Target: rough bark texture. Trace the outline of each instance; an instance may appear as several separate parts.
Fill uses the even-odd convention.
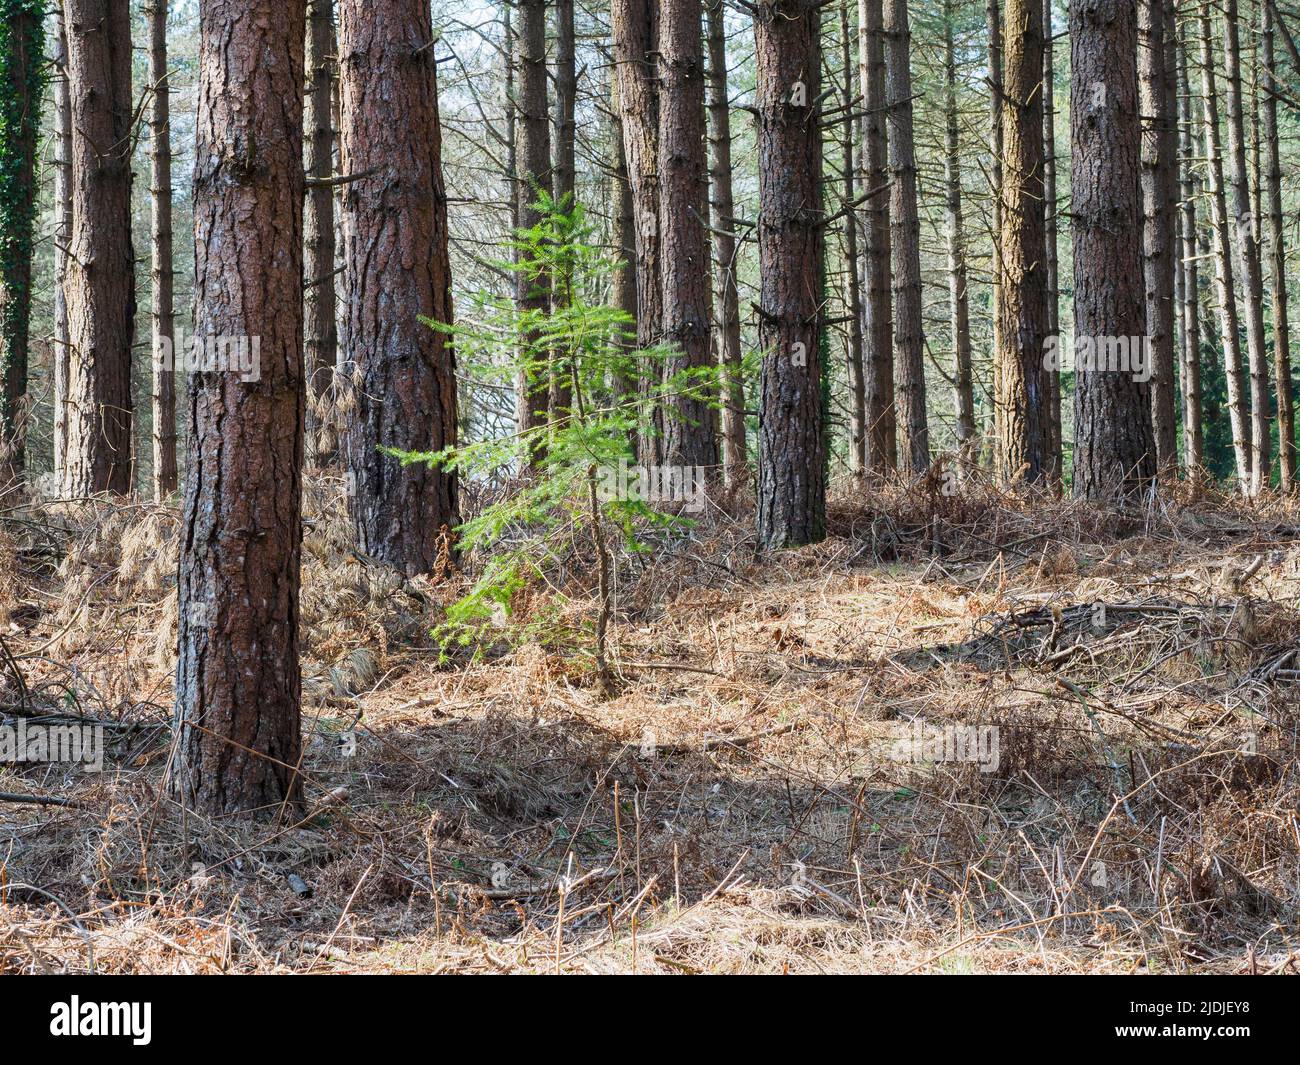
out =
[[[1049,336],[1058,337],[1060,332],[1059,309],[1060,291],[1058,241],[1059,214],[1055,128],[1056,117],[1053,26],[1052,22],[1053,0],[1043,0],[1043,77],[1044,113],[1043,120],[1047,295],[1047,328]],[[1063,474],[1063,429],[1062,425],[1060,367],[1054,365],[1045,368],[1043,377],[1046,396],[1044,422],[1046,476],[1052,485],[1059,488]]]
[[[611,241],[619,262],[612,279],[611,304],[625,314],[632,327],[621,326],[617,344],[629,355],[636,347],[635,333],[638,307],[633,198],[628,174],[618,98],[617,78],[610,73],[610,128],[612,228]],[[638,383],[630,370],[620,370],[618,378],[613,382],[616,398],[622,403],[635,398]],[[632,447],[637,446],[633,429],[630,442]]]
[[[333,0],[309,0],[306,46],[306,94],[305,133],[307,140],[306,174],[315,183],[308,189],[304,211],[305,260],[304,325],[306,367],[309,378],[309,454],[322,465],[332,461],[336,450],[335,427],[320,423],[321,401],[334,384],[338,350],[334,189],[326,184],[332,173],[334,146],[332,108],[335,62],[335,42]]]
[[[1196,216],[1196,196],[1199,188],[1195,176],[1196,141],[1192,133],[1194,121],[1187,67],[1186,48],[1180,42],[1177,51],[1177,92],[1179,116],[1180,192],[1180,237],[1183,304],[1182,315],[1182,345],[1180,369],[1183,423],[1183,461],[1188,477],[1198,483],[1203,476],[1205,459],[1202,402],[1200,337],[1201,329],[1199,296],[1198,235]]]
[[[996,412],[1000,477],[1007,482],[1040,482],[1046,474],[1047,437],[1045,427],[1050,410],[1043,386],[1043,368],[1048,332],[1048,280],[1045,262],[1046,245],[1042,84],[1043,70],[1043,10],[1040,0],[1008,0],[1005,11],[1002,129],[1003,134],[1001,272],[997,293],[1000,347],[995,351],[997,390]]]
[[[176,687],[177,760],[171,785],[175,796],[211,815],[253,810],[272,815],[300,801],[299,585],[301,544],[301,475],[304,439],[305,378],[302,355],[302,148],[305,0],[206,0],[201,8],[195,194],[195,333],[260,338],[260,376],[255,382],[231,372],[199,372],[190,377],[190,457],[185,494],[179,575],[179,656]]]
[[[845,85],[841,131],[842,144],[845,271],[845,301],[849,319],[846,352],[846,372],[849,389],[849,466],[851,474],[860,475],[866,470],[866,428],[867,424],[861,290],[858,255],[859,212],[857,202],[856,164],[854,146],[856,124],[854,117],[855,95],[855,67],[849,28],[848,0],[842,0],[839,15],[842,71]]]
[[[1142,224],[1146,322],[1146,333],[1150,340],[1152,363],[1151,389],[1157,461],[1162,471],[1173,469],[1177,461],[1174,364],[1174,232],[1171,187],[1174,178],[1175,154],[1173,102],[1166,89],[1165,34],[1167,0],[1138,0],[1138,68],[1142,142],[1141,181],[1143,220]]]
[[[864,194],[868,196],[866,203],[865,258],[865,307],[867,446],[867,468],[875,474],[885,474],[897,467],[897,432],[894,385],[888,154],[886,123],[886,90],[882,0],[859,0],[860,59],[864,116],[863,139]]]
[[[990,155],[989,173],[991,218],[989,231],[991,240],[991,286],[990,302],[992,311],[991,333],[992,343],[992,394],[994,398],[994,424],[991,439],[995,463],[1001,461],[997,454],[998,443],[996,397],[1000,394],[998,377],[1000,364],[995,353],[1001,349],[1002,322],[998,294],[1002,281],[1000,236],[1002,229],[1004,135],[1003,124],[1003,83],[1004,71],[1002,9],[1001,0],[986,0],[986,16],[990,122],[989,133]]]
[[[925,355],[920,258],[920,229],[917,202],[917,182],[910,61],[911,37],[906,0],[886,0],[884,21],[887,50],[888,141],[891,185],[891,238],[895,324],[894,342],[901,460],[912,473],[924,472],[929,466],[929,438],[926,408]]]
[[[153,363],[151,404],[152,411],[153,490],[155,499],[162,500],[177,490],[178,481],[174,366],[163,364],[159,357],[164,338],[174,338],[174,290],[170,121],[170,90],[166,42],[167,0],[152,0],[145,11],[150,27],[149,75],[153,90],[150,120],[151,196],[152,207],[151,258],[151,312]]]
[[[736,273],[737,246],[732,181],[730,110],[726,57],[726,39],[723,0],[706,0],[708,53],[707,89],[709,114],[711,210],[715,272],[715,314],[720,367],[722,372],[721,423],[725,484],[732,486],[745,477],[747,451],[744,390],[741,362],[741,339],[739,301]]]
[[[955,391],[956,434],[959,447],[966,461],[973,461],[976,442],[968,280],[961,178],[962,167],[959,116],[956,91],[957,79],[952,27],[954,11],[953,0],[944,0],[945,147],[946,229],[948,264],[950,333],[953,347],[953,376]]]
[[[547,85],[545,0],[517,0],[516,60],[518,163],[518,225],[527,230],[541,221],[536,205],[540,193],[552,194],[553,186]],[[531,364],[519,374],[516,400],[517,428],[520,433],[530,432],[545,424],[549,397],[548,375],[543,370],[541,353],[532,353]],[[516,276],[516,305],[521,312],[545,311],[550,301],[550,278],[530,277],[521,271]]]
[[[53,131],[55,159],[53,190],[55,225],[53,234],[55,275],[53,344],[54,412],[53,470],[56,480],[60,480],[65,463],[67,431],[67,396],[70,350],[66,296],[67,252],[72,233],[71,137],[71,105],[67,67],[67,42],[63,12],[59,4],[55,10],[54,93]]]
[[[0,5],[5,20],[0,27],[0,127],[4,134],[0,147],[0,377],[0,489],[6,486],[24,466],[23,408],[27,390],[32,262],[36,199],[35,156],[39,123],[43,30],[41,6],[29,0],[8,0]]]
[[[659,144],[661,183],[661,255],[665,341],[674,348],[665,368],[670,375],[710,367],[710,254],[708,236],[702,208],[708,202],[701,0],[660,0]],[[675,388],[664,425],[663,460],[667,465],[716,465],[717,453],[711,409],[704,400],[685,397]]]
[[[554,176],[556,201],[572,212],[576,199],[575,116],[577,81],[575,46],[574,0],[555,0],[555,59]],[[553,424],[568,417],[572,401],[572,368],[560,365],[553,358],[550,375],[549,416]],[[557,278],[555,283],[568,289],[570,278]]]
[[[456,475],[418,462],[406,466],[380,449],[434,453],[456,443],[457,412],[454,355],[449,337],[419,320],[452,323],[446,201],[441,165],[441,138],[430,10],[421,0],[339,0],[340,160],[345,173],[368,176],[348,183],[343,199],[347,338],[353,381],[346,439],[351,514],[360,550],[410,575],[433,572],[445,557],[449,530],[459,523]]]
[[[1256,212],[1252,203],[1245,134],[1237,0],[1223,0],[1223,25],[1225,41],[1225,69],[1227,84],[1227,120],[1230,182],[1232,190],[1236,241],[1236,261],[1241,284],[1242,315],[1246,329],[1250,388],[1251,429],[1250,491],[1253,496],[1269,486],[1271,462],[1271,414],[1269,370],[1264,334],[1262,273],[1255,227]]]
[[[1265,90],[1262,101],[1264,126],[1263,139],[1266,157],[1267,213],[1275,383],[1279,437],[1279,452],[1278,456],[1281,491],[1294,491],[1296,480],[1296,450],[1291,368],[1282,187],[1276,95],[1272,91],[1276,80],[1272,0],[1261,0],[1261,60]]]
[[[130,16],[128,0],[65,0],[71,97],[73,223],[65,288],[69,328],[67,444],[60,488],[63,495],[76,497],[104,491],[127,493],[132,483],[132,397],[130,375],[135,312],[134,259],[130,217],[132,116]]]
[[[1218,302],[1218,314],[1236,466],[1240,488],[1244,493],[1250,489],[1251,431],[1247,408],[1246,383],[1242,364],[1235,283],[1233,275],[1227,215],[1212,32],[1210,14],[1210,0],[1203,0],[1199,14],[1200,29],[1204,146]]]
[[[760,191],[759,246],[761,282],[758,338],[762,352],[758,517],[759,539],[770,548],[819,541],[825,534],[826,465],[821,364],[823,228],[821,222],[822,162],[818,107],[821,68],[817,0],[775,0],[757,7],[754,24],[757,65],[757,108]]]
[[[1136,236],[1140,225],[1139,179],[1141,142],[1136,79],[1136,10],[1131,0],[1077,0],[1071,7],[1072,218],[1075,294],[1076,339],[1109,337],[1142,338],[1145,328],[1141,254]],[[1147,489],[1156,472],[1149,385],[1123,369],[1076,366],[1074,496],[1094,500],[1137,495]]]

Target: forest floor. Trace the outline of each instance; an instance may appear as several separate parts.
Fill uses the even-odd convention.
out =
[[[481,659],[441,663],[427,633],[465,581],[403,581],[349,552],[340,479],[319,475],[307,485],[303,593],[306,815],[278,823],[205,820],[176,808],[164,791],[175,633],[175,508],[116,502],[13,505],[0,516],[0,597],[4,717],[56,714],[107,721],[109,758],[99,774],[57,765],[0,765],[0,944],[0,971],[197,972],[1273,972],[1294,970],[1300,945],[1300,510],[1276,499],[1246,507],[1218,496],[1192,503],[1173,491],[1146,509],[1123,514],[971,483],[947,497],[936,479],[835,499],[824,544],[762,556],[744,499],[720,502],[690,531],[619,559],[611,691],[600,690],[580,631],[593,617],[590,550],[582,533],[517,614],[537,622]],[[33,805],[14,796],[54,798],[74,805]]]

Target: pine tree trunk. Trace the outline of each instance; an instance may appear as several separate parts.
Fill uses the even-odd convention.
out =
[[[303,107],[305,0],[205,0],[200,16],[196,166],[194,178],[195,249],[195,330],[198,335],[259,338],[256,381],[234,372],[195,373],[190,380],[190,447],[179,564],[179,658],[176,683],[177,754],[171,785],[173,796],[211,816],[247,811],[272,816],[301,802],[299,602],[305,390],[303,358]]]
[[[66,458],[70,345],[66,296],[67,278],[67,252],[72,235],[71,128],[71,104],[67,58],[67,41],[63,11],[60,3],[55,9],[54,100],[53,132],[55,157],[53,190],[55,225],[53,236],[55,273],[53,347],[53,396],[54,410],[53,470],[56,482],[61,483]]]
[[[1251,425],[1250,494],[1255,495],[1269,486],[1271,462],[1271,413],[1269,372],[1264,332],[1262,271],[1255,229],[1244,126],[1237,0],[1223,0],[1223,25],[1225,37],[1225,70],[1228,89],[1227,118],[1229,161],[1235,223],[1237,268],[1242,284],[1242,312],[1245,320],[1250,381]]]
[[[1147,336],[1150,340],[1152,362],[1150,379],[1157,460],[1161,472],[1172,470],[1177,463],[1174,364],[1173,240],[1174,234],[1170,188],[1174,175],[1173,117],[1165,79],[1165,42],[1166,0],[1138,0],[1138,69],[1142,132],[1142,153],[1143,253]]]
[[[911,38],[906,0],[885,0],[885,30],[887,50],[888,139],[891,185],[891,245],[892,249],[895,320],[894,338],[901,455],[911,473],[922,473],[930,466],[929,439],[926,405],[925,354],[920,257],[920,241],[910,60]]]
[[[421,0],[339,0],[339,32],[341,124],[340,159],[345,174],[367,176],[347,184],[342,202],[345,224],[346,334],[355,387],[346,436],[350,489],[348,502],[360,550],[410,576],[431,573],[444,561],[449,531],[459,523],[456,474],[417,463],[405,465],[380,449],[436,453],[457,443],[457,402],[454,355],[449,337],[421,322],[452,323],[446,197],[441,164],[441,138],[430,10]]]
[[[0,377],[0,490],[21,477],[24,461],[24,408],[27,390],[33,246],[37,192],[35,158],[40,116],[40,70],[43,65],[44,32],[40,5],[27,0],[10,0],[1,6],[5,18],[0,27]]]
[[[961,178],[962,167],[955,53],[953,39],[954,0],[944,0],[945,159],[946,215],[946,231],[948,262],[950,328],[953,350],[954,400],[957,442],[964,461],[973,462],[975,458],[976,437],[967,264]]]
[[[334,189],[327,184],[333,168],[334,140],[332,105],[336,45],[334,27],[333,0],[309,0],[306,48],[306,98],[307,176],[315,183],[308,188],[304,211],[305,257],[304,329],[306,366],[310,375],[308,417],[309,457],[322,466],[332,463],[337,448],[336,427],[322,423],[321,417],[334,384],[338,350]]]
[[[1292,390],[1284,225],[1277,103],[1273,90],[1277,84],[1274,54],[1274,34],[1272,0],[1261,0],[1261,63],[1264,74],[1263,113],[1266,168],[1269,259],[1271,284],[1275,387],[1278,407],[1280,489],[1287,493],[1294,491],[1296,481],[1296,450],[1293,395]]]
[[[997,291],[1000,347],[995,351],[1000,478],[1007,483],[1040,483],[1046,475],[1047,425],[1050,409],[1044,387],[1044,357],[1048,349],[1048,280],[1045,262],[1046,243],[1042,83],[1043,73],[1043,9],[1040,0],[1007,0],[1004,11],[1005,22],[1002,119],[1003,151],[1001,212],[1001,276]]]
[[[1079,498],[1101,501],[1119,494],[1132,498],[1146,491],[1157,473],[1149,389],[1130,350],[1130,362],[1089,362],[1084,344],[1112,336],[1141,344],[1145,329],[1141,250],[1136,240],[1141,218],[1139,182],[1141,147],[1136,65],[1136,9],[1131,0],[1092,0],[1071,6],[1072,231],[1074,252],[1076,364],[1074,495]]]
[[[1000,292],[1002,285],[1002,262],[1001,235],[1003,231],[1003,163],[1004,157],[1003,96],[1004,61],[1002,6],[1000,0],[986,0],[987,55],[990,114],[989,138],[990,154],[989,172],[990,220],[990,305],[992,314],[991,327],[993,426],[988,438],[993,450],[994,467],[998,467],[1004,462],[998,453],[1000,442],[997,414],[997,397],[1001,395],[999,376],[1000,366],[996,353],[1002,349],[1003,323],[1001,319]]]
[[[1058,239],[1059,217],[1055,128],[1056,112],[1054,88],[1055,80],[1052,0],[1043,0],[1043,19],[1044,171],[1047,293],[1047,336],[1058,338],[1060,333],[1059,307],[1060,293]],[[1050,484],[1059,489],[1063,475],[1063,432],[1061,412],[1061,385],[1059,365],[1053,364],[1044,367],[1044,387],[1046,391],[1046,408],[1044,426],[1046,476]]]
[[[617,77],[611,72],[610,80],[611,224],[611,241],[618,263],[612,278],[611,304],[626,316],[630,326],[620,325],[616,343],[629,357],[636,347],[635,334],[638,308],[634,213],[633,200],[625,154],[622,124],[618,99]],[[616,396],[621,404],[636,398],[637,380],[631,368],[618,371],[618,376],[612,383]],[[630,433],[630,446],[636,448],[636,430]]]
[[[866,196],[865,267],[865,347],[867,435],[867,468],[875,475],[887,474],[897,468],[897,427],[895,405],[891,271],[890,211],[887,130],[887,107],[882,0],[859,0],[859,48],[864,116],[863,141],[864,192]]]
[[[556,47],[554,77],[555,87],[555,137],[554,160],[555,197],[566,212],[572,212],[576,201],[575,118],[577,83],[575,47],[574,0],[555,0]],[[549,406],[551,423],[557,424],[569,416],[572,386],[571,367],[557,364],[553,359],[551,368]],[[565,277],[558,282],[567,288],[571,279]]]
[[[728,86],[725,24],[723,0],[706,0],[708,52],[708,108],[710,124],[711,170],[710,174],[714,260],[716,265],[715,299],[722,382],[722,429],[725,483],[730,487],[738,483],[745,477],[747,451],[739,301],[736,273],[737,248],[732,180],[730,109]]]
[[[1247,407],[1246,385],[1241,356],[1236,294],[1230,247],[1219,123],[1218,102],[1210,16],[1211,0],[1203,0],[1200,11],[1202,91],[1204,142],[1217,292],[1219,301],[1218,313],[1236,468],[1241,492],[1249,492],[1251,484],[1251,428]]]
[[[176,491],[178,482],[174,367],[160,360],[164,338],[174,338],[174,289],[170,120],[170,88],[166,40],[168,0],[150,0],[146,15],[150,28],[149,78],[153,89],[150,122],[151,190],[152,206],[151,310],[153,363],[152,382],[152,422],[153,492],[155,500],[163,500]]]
[[[670,376],[710,367],[712,360],[710,341],[710,249],[702,207],[708,203],[701,0],[660,0],[659,142],[661,193],[661,252],[663,296],[664,338],[673,350],[666,367]],[[672,466],[714,466],[718,459],[710,405],[676,390],[667,401],[671,413],[664,422],[663,461]]]
[[[1195,122],[1190,91],[1185,44],[1179,40],[1177,48],[1177,92],[1179,115],[1181,250],[1183,305],[1183,341],[1180,378],[1182,395],[1184,468],[1195,487],[1204,479],[1205,460],[1201,374],[1198,228],[1196,218],[1196,198],[1198,190],[1195,174],[1196,141],[1193,132]]]
[[[818,108],[821,69],[818,0],[775,0],[757,7],[754,18],[757,83],[756,97],[760,191],[759,243],[760,273],[759,345],[762,352],[758,525],[760,541],[769,548],[816,542],[825,536],[826,459],[821,365],[823,228],[821,223],[822,161]]]
[[[127,0],[65,0],[71,94],[73,226],[69,249],[65,290],[69,328],[67,444],[60,489],[65,496],[80,497],[99,492],[128,493],[133,481],[131,358],[135,316],[134,253],[131,236],[131,172],[132,116],[130,10]]]

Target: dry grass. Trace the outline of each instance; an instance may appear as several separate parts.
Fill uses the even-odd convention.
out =
[[[142,504],[41,504],[7,511],[0,540],[0,608],[6,616],[4,714],[73,713],[114,722],[109,772],[91,776],[52,767],[0,767],[0,792],[73,799],[75,807],[0,803],[0,972],[446,971],[450,972],[1285,971],[1293,967],[1300,883],[1296,726],[1300,719],[1300,513],[1281,500],[1245,508],[1228,499],[1178,499],[1129,514],[1002,492],[977,480],[946,497],[939,479],[837,497],[826,543],[769,557],[757,552],[746,499],[724,499],[692,530],[618,561],[615,692],[603,697],[584,654],[563,644],[592,619],[590,545],[578,534],[553,571],[518,606],[559,635],[442,666],[426,635],[466,578],[435,585],[396,579],[349,551],[339,480],[316,476],[308,486],[303,601],[309,813],[293,824],[206,823],[162,795],[175,621],[174,510]],[[999,764],[897,760],[895,744],[917,726],[997,726]]]

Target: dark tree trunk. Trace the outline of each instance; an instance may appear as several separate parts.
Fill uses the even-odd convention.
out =
[[[1165,31],[1167,0],[1138,0],[1138,66],[1140,110],[1142,125],[1142,169],[1141,173],[1146,332],[1150,340],[1152,362],[1150,379],[1157,462],[1162,472],[1171,471],[1177,462],[1174,363],[1174,233],[1171,190],[1175,168],[1174,117],[1166,84]]]
[[[1052,15],[1053,0],[1043,0],[1044,169],[1047,291],[1047,328],[1049,336],[1059,338],[1060,329],[1059,312],[1060,286],[1059,277],[1058,228],[1059,217],[1055,133],[1054,50]],[[1059,488],[1063,475],[1063,434],[1061,412],[1060,366],[1054,364],[1044,369],[1044,387],[1046,391],[1044,430],[1046,475],[1052,485]]]
[[[572,212],[576,201],[575,120],[577,81],[575,45],[574,0],[554,0],[556,46],[554,78],[555,85],[554,162],[555,197],[566,212]],[[572,390],[571,368],[559,365],[553,361],[550,376],[549,415],[553,425],[568,417]],[[556,282],[567,289],[571,279],[563,277]]]
[[[866,299],[865,304],[867,447],[867,468],[876,475],[885,474],[897,468],[897,425],[895,409],[891,275],[890,209],[886,112],[887,103],[882,0],[859,0],[860,57],[864,116],[863,146],[866,205],[865,258]]]
[[[1185,47],[1180,41],[1177,48],[1177,92],[1179,115],[1180,181],[1180,228],[1183,305],[1182,318],[1183,322],[1180,383],[1182,395],[1184,464],[1188,477],[1197,485],[1203,479],[1205,462],[1201,376],[1198,233],[1195,204],[1198,187],[1195,177],[1196,141],[1192,133],[1194,121]]]
[[[839,11],[841,59],[845,89],[842,102],[843,114],[841,125],[842,150],[845,269],[845,299],[848,321],[848,339],[846,351],[846,371],[849,388],[850,415],[849,434],[849,466],[851,474],[860,475],[866,470],[866,399],[862,315],[863,311],[859,269],[858,246],[859,213],[857,203],[856,162],[854,148],[856,122],[854,118],[855,94],[855,66],[849,29],[848,0],[842,0]]]
[[[1223,24],[1225,39],[1225,68],[1228,89],[1227,116],[1229,161],[1235,220],[1237,269],[1242,283],[1242,309],[1245,320],[1250,382],[1251,427],[1250,494],[1255,495],[1269,486],[1271,462],[1271,415],[1269,371],[1264,332],[1262,272],[1254,220],[1257,216],[1252,205],[1245,134],[1237,0],[1223,0]]]
[[[173,795],[211,816],[254,810],[270,815],[301,800],[299,604],[305,389],[302,304],[303,112],[305,0],[205,0],[200,15],[195,202],[195,330],[197,335],[259,337],[258,380],[229,372],[194,373],[190,386],[190,447],[179,564],[179,657],[176,686],[177,760],[172,781]]]
[[[334,461],[337,427],[323,421],[334,381],[338,354],[334,189],[327,184],[333,168],[334,138],[332,98],[335,75],[335,41],[333,0],[309,0],[306,48],[306,97],[307,177],[313,181],[307,192],[304,211],[305,261],[304,327],[306,367],[309,374],[309,455],[322,466]]]
[[[956,66],[952,27],[955,0],[944,0],[945,149],[946,227],[948,263],[950,326],[953,348],[953,368],[955,387],[956,436],[964,461],[973,462],[975,457],[976,435],[967,265],[961,175],[960,117],[958,112]]]
[[[706,0],[708,52],[708,108],[710,124],[711,168],[710,175],[714,258],[716,265],[715,302],[719,361],[722,374],[721,419],[725,482],[729,486],[737,484],[745,475],[747,452],[744,389],[741,356],[741,332],[736,267],[737,249],[732,182],[730,108],[726,59],[726,42],[723,0]]]
[[[1283,492],[1293,492],[1296,481],[1296,450],[1291,368],[1281,171],[1276,97],[1273,91],[1277,83],[1274,53],[1274,33],[1272,0],[1261,0],[1261,63],[1264,74],[1263,113],[1266,168],[1269,258],[1274,349],[1274,369],[1279,435],[1279,453],[1280,487]]]
[[[1145,331],[1141,251],[1136,239],[1141,219],[1139,184],[1141,141],[1136,81],[1136,9],[1131,0],[1090,0],[1071,7],[1072,224],[1074,255],[1076,353],[1086,351],[1082,342],[1107,337],[1134,338],[1140,343]],[[1118,494],[1133,497],[1147,490],[1156,472],[1149,384],[1121,361],[1116,369],[1083,360],[1076,366],[1074,495],[1098,501]]]
[[[635,333],[638,307],[634,214],[633,200],[626,159],[618,98],[617,78],[611,72],[610,85],[611,218],[612,230],[611,239],[618,262],[612,281],[611,303],[626,316],[631,326],[620,326],[616,343],[629,356],[636,347]],[[620,404],[635,401],[637,382],[634,372],[629,368],[620,370],[613,386]],[[636,434],[634,429],[630,435],[631,447],[636,448]]]
[[[891,236],[895,322],[894,336],[900,433],[900,451],[907,468],[914,473],[924,472],[929,466],[929,438],[926,408],[925,355],[920,257],[920,241],[910,60],[911,38],[906,0],[886,0],[885,23],[887,54],[888,141],[891,185]]]
[[[41,5],[30,0],[10,0],[4,6],[4,23],[0,27],[0,132],[0,281],[0,375],[4,375],[0,396],[0,490],[20,475],[24,464],[24,406],[27,389],[32,265],[36,199],[35,156],[39,125],[44,38]]]
[[[1203,0],[1200,11],[1202,88],[1204,141],[1217,291],[1219,299],[1219,322],[1236,468],[1241,492],[1249,492],[1251,483],[1251,428],[1247,411],[1246,382],[1242,364],[1235,283],[1233,275],[1225,193],[1217,92],[1209,0]]]
[[[822,162],[818,107],[821,69],[818,0],[775,0],[757,8],[754,20],[757,64],[756,98],[760,187],[759,247],[761,284],[758,343],[762,352],[758,519],[760,541],[771,548],[819,541],[825,534],[826,463],[821,363],[823,226],[821,218]]]
[[[1003,461],[997,453],[999,442],[997,419],[997,398],[1001,393],[999,378],[1000,363],[995,354],[1002,349],[1001,337],[1003,330],[999,294],[1002,284],[1002,252],[1000,244],[1003,230],[1003,163],[1004,157],[1003,96],[1004,61],[1002,7],[1000,0],[986,0],[986,16],[988,73],[990,108],[990,165],[989,169],[990,197],[991,293],[992,387],[994,424],[991,436],[995,466]]]
[[[360,550],[410,575],[432,573],[445,557],[448,531],[459,523],[456,474],[419,463],[405,465],[380,449],[436,453],[458,442],[454,354],[448,337],[419,320],[452,324],[446,197],[441,165],[441,140],[430,8],[420,0],[340,0],[339,17],[341,131],[340,158],[344,173],[369,175],[348,184],[343,198],[348,359],[353,366],[353,397],[346,436],[352,518]]]
[[[710,342],[710,249],[702,207],[708,202],[702,42],[701,0],[660,0],[659,146],[661,181],[661,250],[664,327],[664,339],[674,350],[665,367],[670,375],[707,368],[712,362]],[[664,427],[663,460],[668,465],[716,465],[717,451],[710,406],[703,399],[693,399],[674,389]]]
[[[1000,475],[1005,482],[1041,482],[1046,473],[1048,399],[1045,395],[1043,366],[1048,334],[1048,278],[1044,259],[1046,244],[1043,122],[1043,9],[1040,0],[1008,0],[1005,9],[1002,127],[1003,147],[1001,214],[1002,223],[1000,281],[997,290],[1000,347],[995,351]]]
[[[165,338],[174,338],[174,289],[170,115],[170,88],[166,40],[167,0],[151,0],[146,12],[150,27],[149,75],[153,90],[150,121],[151,137],[152,254],[151,259],[152,303],[151,307],[153,364],[152,397],[153,490],[155,499],[162,500],[176,491],[178,483],[174,367],[159,358]]]
[[[131,489],[133,473],[131,363],[135,311],[134,260],[130,212],[132,121],[130,10],[127,0],[65,0],[71,97],[73,224],[67,267],[66,294],[69,332],[67,443],[61,493],[76,498],[103,491],[126,493]]]
[[[70,347],[66,296],[67,276],[67,251],[72,235],[71,130],[71,104],[67,63],[67,42],[62,5],[56,5],[55,16],[56,29],[53,133],[55,157],[53,190],[55,225],[53,236],[55,274],[53,348],[53,392],[54,412],[53,470],[57,481],[61,483],[66,457]]]

